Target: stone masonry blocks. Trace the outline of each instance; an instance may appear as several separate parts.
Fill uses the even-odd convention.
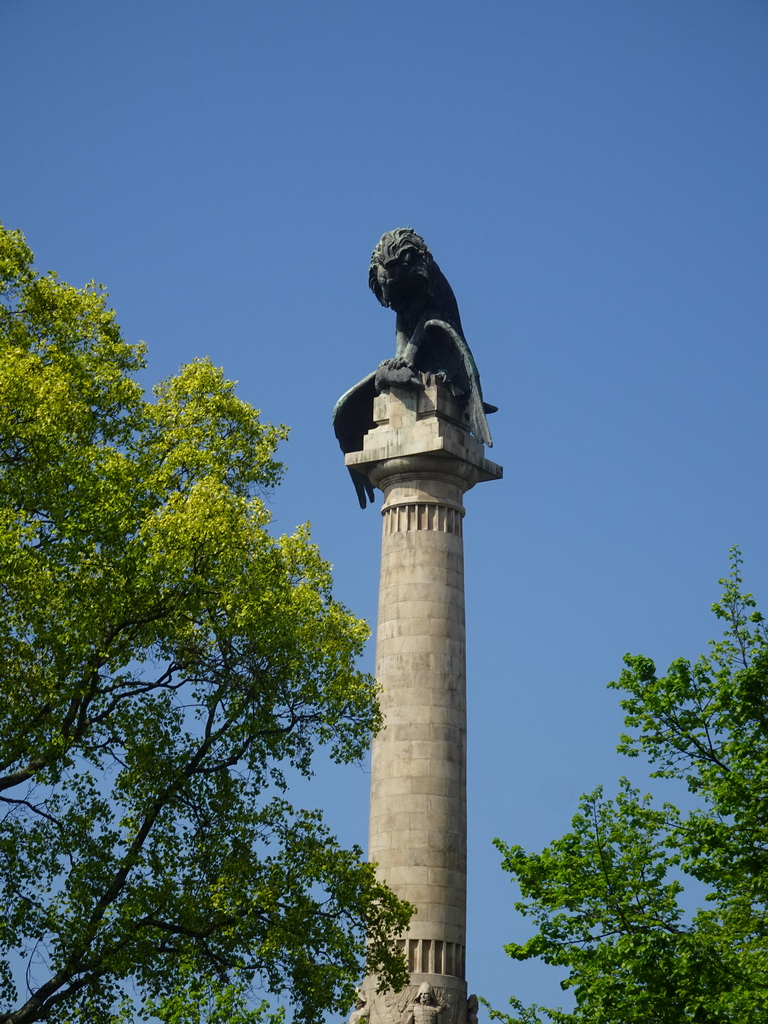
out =
[[[363,473],[384,493],[376,665],[384,727],[374,739],[372,754],[369,858],[379,864],[379,873],[400,896],[418,909],[404,938],[407,949],[424,942],[424,949],[461,951],[434,960],[440,985],[448,984],[441,971],[463,979],[466,936],[466,674],[463,539],[463,494],[477,482],[498,478],[502,471],[484,458],[483,446],[469,434],[463,409],[443,385],[429,385],[425,389],[399,388],[376,399],[374,413],[377,426],[366,434],[362,451],[346,456],[347,465]],[[416,959],[410,969],[412,984],[423,976],[425,959]],[[367,979],[365,988],[373,996],[376,979]]]

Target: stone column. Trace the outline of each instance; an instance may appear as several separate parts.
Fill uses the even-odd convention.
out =
[[[461,406],[443,385],[394,389],[374,401],[375,428],[365,436],[363,451],[347,455],[346,463],[366,475],[384,493],[382,547],[376,657],[376,674],[386,726],[373,741],[369,856],[393,890],[418,908],[407,934],[401,941],[412,981],[401,994],[376,995],[376,978],[367,978],[363,987],[371,1024],[407,1024],[420,988],[429,984],[434,1005],[442,1005],[439,1024],[465,1024],[467,999],[465,972],[466,928],[466,678],[463,543],[464,493],[477,482],[500,478],[502,469],[484,458],[483,446],[470,435]],[[418,1006],[415,1024],[428,1024],[435,1011]]]

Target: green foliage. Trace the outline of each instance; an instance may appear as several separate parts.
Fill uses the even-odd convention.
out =
[[[147,400],[134,375],[143,367],[143,347],[126,344],[98,286],[74,289],[50,274],[38,277],[22,235],[0,228],[0,885],[3,913],[0,919],[0,1021],[104,1022],[154,1017],[178,1024],[262,1019],[243,995],[252,983],[292,1001],[298,1021],[351,1005],[368,931],[368,965],[399,986],[405,970],[392,942],[410,913],[375,877],[360,849],[342,850],[316,813],[294,810],[285,799],[286,768],[310,774],[314,750],[322,744],[338,763],[359,760],[380,721],[372,679],[354,668],[369,630],[332,598],[330,570],[302,527],[293,536],[272,537],[265,497],[280,481],[282,468],[273,455],[286,429],[260,423],[257,411],[236,397],[233,384],[205,359],[186,366]]]
[[[572,1012],[530,1007],[512,998],[513,1015],[493,1011],[491,1016],[514,1024],[536,1024],[547,1019],[561,1024],[757,1024],[768,1019],[768,629],[751,595],[742,592],[740,553],[734,549],[721,600],[712,609],[726,625],[724,636],[694,663],[678,658],[660,678],[650,658],[628,655],[619,681],[609,684],[627,695],[621,702],[628,731],[618,749],[631,757],[643,753],[656,769],[651,776],[683,780],[698,806],[686,814],[669,804],[658,807],[623,779],[617,798],[604,800],[601,788],[583,798],[571,832],[535,855],[497,840],[505,868],[516,878],[523,898],[516,907],[534,922],[538,931],[528,942],[505,947],[518,961],[536,957],[569,971],[561,987],[575,991],[576,1007]],[[706,907],[686,915],[680,897],[686,875],[706,887]]]

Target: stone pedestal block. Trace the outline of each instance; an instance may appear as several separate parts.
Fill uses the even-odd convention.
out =
[[[483,446],[471,435],[460,404],[444,385],[434,384],[424,388],[406,387],[378,397],[373,405],[376,427],[365,436],[363,450],[346,456],[347,465],[365,474],[384,493],[381,567],[376,654],[376,672],[385,727],[373,741],[369,856],[393,890],[418,908],[407,935],[400,940],[412,979],[409,988],[400,994],[376,995],[376,978],[367,978],[363,988],[371,1024],[409,1024],[410,1018],[435,1017],[442,1024],[466,1024],[467,990],[465,978],[466,920],[466,693],[463,542],[464,493],[478,482],[500,478],[503,470],[485,458]],[[417,999],[427,985],[430,996]]]

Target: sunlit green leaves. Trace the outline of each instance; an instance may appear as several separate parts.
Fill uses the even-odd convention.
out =
[[[694,662],[677,658],[662,677],[648,657],[628,655],[619,681],[610,685],[626,694],[622,702],[628,731],[618,748],[631,756],[644,755],[654,767],[653,776],[683,780],[700,805],[685,814],[669,804],[658,806],[623,779],[617,798],[605,800],[601,788],[583,799],[571,832],[536,855],[500,842],[505,868],[515,876],[522,895],[517,909],[533,920],[537,933],[524,944],[510,944],[506,951],[518,960],[538,957],[569,972],[562,984],[577,997],[573,1013],[512,1002],[513,1014],[492,1013],[499,1019],[526,1024],[552,1020],[558,1024],[721,1024],[756,1024],[768,1018],[768,631],[751,595],[742,593],[739,552],[733,550],[731,575],[722,581],[723,597],[712,609],[727,626],[723,639],[711,643],[709,653]],[[686,876],[707,888],[704,908],[694,911],[681,900]]]
[[[369,630],[333,598],[330,569],[302,526],[292,536],[274,537],[265,498],[283,474],[274,452],[287,431],[265,424],[209,360],[192,362],[147,398],[134,376],[143,366],[143,347],[126,344],[98,286],[74,289],[52,275],[36,276],[22,236],[0,229],[0,802],[0,947],[13,963],[29,962],[29,974],[0,970],[0,995],[14,1024],[42,1019],[93,1024],[148,1015],[176,1022],[262,1019],[246,993],[256,981],[292,1002],[299,1020],[313,1020],[326,1009],[345,1010],[360,976],[367,930],[369,966],[396,984],[404,980],[402,960],[393,950],[393,936],[404,928],[409,911],[379,884],[359,849],[342,850],[317,814],[294,810],[283,796],[288,768],[309,774],[319,745],[341,762],[360,758],[379,719],[373,680],[355,668]]]

